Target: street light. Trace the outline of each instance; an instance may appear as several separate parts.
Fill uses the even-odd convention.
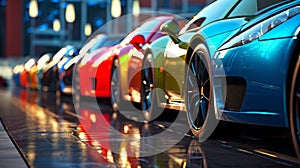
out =
[[[73,24],[71,24],[75,21],[76,17],[74,4],[70,3],[66,6],[65,17],[66,21],[68,24],[69,34],[68,36],[71,41],[72,38],[72,36],[71,38],[73,30]]]
[[[38,4],[36,0],[31,0],[29,4],[29,16],[32,18],[36,18],[38,15]]]
[[[140,7],[139,0],[134,0],[132,6],[132,11],[134,18],[134,28],[138,23],[140,11]]]
[[[66,8],[65,18],[68,23],[73,23],[75,20],[76,16],[75,12],[75,8],[73,4],[71,3],[67,5]]]
[[[92,33],[92,27],[90,23],[86,23],[85,25],[84,32],[86,36],[90,36]]]
[[[112,17],[116,18],[121,16],[121,4],[120,0],[112,0],[111,9],[111,13]]]
[[[140,7],[139,0],[134,0],[133,3],[132,9],[133,13],[134,16],[138,16],[140,13]]]
[[[59,19],[55,19],[53,22],[53,30],[57,32],[60,31],[61,27],[61,25]]]
[[[36,0],[31,0],[29,4],[29,16],[31,17],[30,26],[32,30],[30,37],[31,41],[30,46],[30,56],[35,56],[35,50],[34,46],[33,41],[35,37],[34,36],[35,18],[38,16],[38,4]]]

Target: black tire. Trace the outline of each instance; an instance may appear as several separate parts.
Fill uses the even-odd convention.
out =
[[[155,68],[153,65],[154,61],[152,53],[147,53],[149,54],[146,54],[142,64],[141,81],[141,109],[143,113],[144,118],[147,122],[152,121],[158,118],[161,114],[163,110],[158,104],[157,96],[159,96],[157,90],[155,90],[155,86],[154,73]]]
[[[300,159],[300,102],[299,104],[300,100],[300,57],[298,56],[297,62],[295,67],[294,69],[291,86],[290,95],[290,109],[289,107],[290,113],[290,124],[292,137],[294,146],[298,159]]]
[[[196,46],[189,60],[187,60],[187,65],[184,94],[186,110],[187,117],[188,123],[190,127],[191,132],[201,141],[207,139],[214,131],[217,126],[218,122],[215,116],[214,103],[213,89],[211,72],[211,68],[209,54],[207,47],[201,43]]]
[[[119,61],[116,57],[113,61],[112,67],[111,78],[111,104],[113,108],[114,111],[117,111],[120,107],[123,101],[122,100],[121,92],[120,81],[120,76]]]

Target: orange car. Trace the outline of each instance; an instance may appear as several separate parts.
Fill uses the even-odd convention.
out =
[[[42,75],[42,70],[44,66],[48,63],[49,63],[51,56],[51,54],[47,53],[43,55],[42,55],[39,59],[36,64],[33,65],[29,71],[29,85],[31,89],[41,89],[42,87],[41,81]]]
[[[36,61],[34,60],[36,59],[32,58],[30,59],[24,64],[24,68],[22,72],[20,72],[20,86],[24,88],[28,88],[29,86],[29,73],[30,69],[34,66]]]

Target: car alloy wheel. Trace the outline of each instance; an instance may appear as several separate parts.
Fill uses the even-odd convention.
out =
[[[151,117],[148,116],[151,116],[151,107],[153,104],[152,100],[153,98],[153,76],[153,71],[152,67],[151,60],[152,55],[150,54],[149,53],[143,63],[142,71],[141,94],[141,100],[142,110],[144,114],[145,119],[149,121]]]
[[[151,62],[152,55],[150,54],[148,54],[143,62],[142,70],[142,74],[141,91],[141,101],[142,109],[144,116],[144,117],[147,121],[151,120],[151,112],[153,109],[153,85],[154,87],[153,80],[153,75],[152,60]]]
[[[155,88],[154,74],[155,68],[153,64],[153,54],[149,53],[145,55],[145,58],[142,65],[141,82],[141,106],[144,117],[144,118],[148,123],[148,121],[152,121],[156,119],[158,119],[158,117],[162,115],[163,111],[163,110],[158,104],[157,96],[161,96],[159,91],[158,93],[159,89]]]
[[[298,56],[298,60],[296,66],[294,70],[291,86],[290,99],[290,117],[291,131],[294,145],[296,154],[297,154],[298,158],[300,158],[300,102],[299,104],[300,100],[300,59]]]
[[[121,95],[120,84],[119,67],[119,61],[118,59],[114,59],[112,67],[111,84],[111,101],[113,108],[115,111],[118,110],[121,100]]]
[[[209,55],[207,47],[201,43],[196,46],[189,60],[187,66],[185,84],[184,94],[186,110],[187,117],[188,121],[191,131],[195,136],[199,138],[204,139],[208,138],[213,132],[216,127],[217,127],[218,121],[215,116],[214,111],[213,87],[212,85],[211,69]]]

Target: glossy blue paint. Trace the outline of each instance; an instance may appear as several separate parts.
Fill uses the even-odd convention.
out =
[[[297,49],[295,47],[299,42],[297,36],[299,32],[300,21],[300,15],[297,15],[284,22],[280,25],[274,28],[255,40],[248,43],[237,46],[232,45],[231,41],[224,44],[221,50],[215,52],[215,48],[220,47],[221,43],[229,39],[233,39],[239,36],[242,37],[243,31],[256,25],[262,23],[255,20],[264,21],[263,17],[270,17],[264,14],[245,24],[240,32],[232,31],[233,36],[226,32],[221,35],[212,36],[205,39],[205,40],[211,51],[212,62],[222,62],[226,77],[240,77],[246,80],[246,93],[240,111],[234,111],[224,110],[221,118],[222,120],[245,123],[254,124],[287,127],[289,126],[288,117],[289,119],[287,97],[289,96],[287,92],[289,86],[287,86],[288,74],[288,70],[291,58]],[[275,13],[277,14],[281,10],[280,7],[274,11],[267,12],[268,14]],[[218,102],[219,107],[224,107],[224,104]],[[233,46],[228,48],[229,44]],[[226,37],[227,34],[230,38]]]

